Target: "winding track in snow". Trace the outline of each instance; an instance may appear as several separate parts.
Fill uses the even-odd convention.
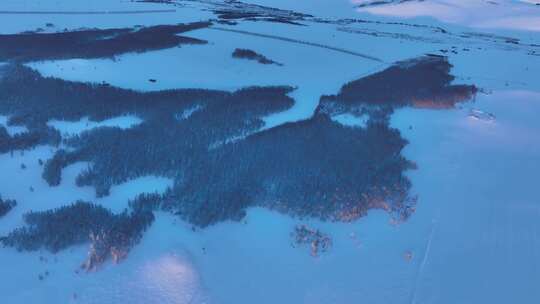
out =
[[[381,62],[385,62],[379,58],[364,54],[353,51],[348,50],[341,48],[334,47],[322,44],[306,41],[295,39],[279,36],[259,33],[241,30],[230,29],[221,27],[212,26],[207,29],[230,32],[247,35],[265,38],[277,40],[294,43],[306,45],[330,50],[347,54],[359,57],[373,61],[383,63]]]

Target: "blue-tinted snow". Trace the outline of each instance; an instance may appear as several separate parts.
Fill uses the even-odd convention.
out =
[[[0,115],[0,127],[4,127],[7,131],[10,136],[15,136],[13,135],[21,134],[28,131],[26,127],[17,125],[10,125],[8,124],[9,118],[8,116]]]
[[[406,157],[415,161],[420,169],[409,172],[415,193],[419,195],[416,213],[405,223],[391,224],[387,213],[376,211],[354,223],[342,224],[293,219],[267,210],[250,209],[244,223],[221,223],[204,230],[193,231],[190,226],[171,215],[158,213],[156,221],[125,261],[118,265],[107,264],[97,273],[75,273],[87,254],[85,245],[52,255],[46,252],[19,253],[12,249],[0,248],[0,298],[2,303],[402,303],[537,303],[540,299],[537,283],[540,279],[540,204],[537,187],[540,164],[540,124],[537,117],[540,112],[540,60],[523,52],[489,48],[449,55],[458,81],[473,82],[485,90],[473,104],[449,111],[402,109],[393,114],[391,122],[410,142],[405,151]],[[299,87],[292,94],[298,104],[291,111],[268,118],[269,126],[310,116],[321,94],[336,92],[343,83],[380,69],[385,66],[319,49],[204,29],[187,35],[211,41],[209,46],[191,46],[142,54],[120,56],[119,60],[76,60],[31,64],[42,73],[75,80],[106,81],[114,85],[142,90],[184,87],[234,89],[245,85],[291,84]],[[61,186],[50,188],[41,177],[41,168],[36,159],[51,158],[55,148],[42,146],[29,151],[0,155],[0,192],[3,197],[17,199],[20,204],[0,221],[0,235],[22,224],[21,214],[30,210],[45,210],[67,204],[77,199],[93,200],[118,212],[127,206],[127,200],[142,192],[165,191],[172,181],[159,177],[144,177],[113,188],[110,197],[96,200],[93,189],[75,187],[75,176],[89,164],[79,163],[64,169]],[[373,54],[390,62],[434,51],[445,46],[352,35],[321,25],[294,28],[278,24],[248,23],[238,26],[245,30],[302,38]],[[136,21],[127,16],[20,16],[2,15],[3,33],[31,30],[52,20],[57,28],[89,26],[109,27],[204,19],[212,15],[191,7],[174,14],[140,16]],[[304,249],[291,247],[289,233],[297,223],[307,223],[331,235],[335,241],[331,251],[314,260]],[[329,1],[281,1],[253,0],[258,3],[331,16],[356,16],[349,2],[329,5]],[[533,29],[536,23],[518,17],[483,19],[492,8],[498,15],[501,8],[485,4],[480,11],[466,15],[479,27],[508,26]],[[251,48],[283,63],[283,67],[261,65],[232,59],[230,55],[236,47]],[[81,5],[70,2],[68,9],[104,9],[138,8],[144,4],[88,1]],[[4,10],[50,9],[51,3],[10,1],[2,4]],[[488,123],[469,117],[471,109],[493,114],[496,119]],[[38,274],[51,272],[43,281],[38,281]],[[405,15],[407,7],[399,6],[399,11]],[[530,37],[531,33],[521,32],[519,37]],[[424,1],[423,6],[443,1]],[[410,262],[403,257],[412,253]],[[160,8],[169,6],[150,4]]]
[[[78,121],[70,121],[52,120],[48,122],[48,125],[60,131],[61,134],[66,137],[77,135],[79,135],[83,132],[91,130],[95,128],[110,127],[115,127],[119,128],[124,129],[130,128],[142,122],[142,120],[136,116],[130,115],[126,115],[113,118],[98,122],[89,120],[87,116]]]

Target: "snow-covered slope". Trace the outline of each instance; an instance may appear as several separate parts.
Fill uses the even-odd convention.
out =
[[[497,0],[493,1],[481,0],[437,0],[419,1],[415,0],[405,1],[375,1],[351,0],[354,4],[358,5],[358,11],[365,12],[377,15],[411,18],[420,17],[432,17],[443,22],[459,24],[476,28],[487,29],[517,30],[540,31],[540,6],[533,4],[540,4],[537,0],[529,1]]]
[[[456,83],[475,84],[481,90],[474,101],[450,110],[406,108],[395,110],[389,121],[409,143],[403,153],[419,167],[406,173],[412,183],[411,193],[418,196],[416,211],[407,221],[398,223],[380,209],[352,223],[326,222],[308,218],[296,218],[261,208],[250,208],[244,221],[224,221],[200,230],[170,213],[155,212],[156,220],[125,260],[117,265],[109,261],[94,273],[79,269],[87,254],[87,246],[76,246],[52,255],[49,251],[19,252],[12,248],[0,248],[0,303],[440,303],[538,303],[540,274],[540,200],[536,189],[540,170],[539,114],[540,110],[540,7],[533,1],[427,0],[371,5],[375,1],[349,0],[245,0],[245,2],[313,15],[293,21],[303,25],[238,18],[183,34],[210,42],[206,45],[191,45],[139,53],[122,54],[114,58],[50,60],[26,63],[43,75],[76,81],[97,82],[144,92],[180,88],[204,88],[231,91],[247,86],[292,85],[295,104],[291,109],[265,117],[265,129],[312,117],[322,95],[336,94],[345,83],[382,70],[398,61],[429,54],[448,56]],[[29,31],[61,32],[65,29],[145,26],[217,19],[212,9],[223,8],[223,1],[174,1],[170,3],[119,1],[8,1],[0,3],[1,35]],[[63,169],[61,185],[51,188],[42,178],[43,167],[37,161],[50,159],[59,147],[41,145],[31,150],[0,154],[0,196],[18,201],[18,206],[0,220],[0,236],[23,224],[23,213],[60,207],[79,199],[90,200],[118,214],[128,207],[128,200],[141,193],[163,193],[175,184],[169,177],[145,176],[114,186],[107,197],[97,199],[93,188],[75,186],[76,175],[93,164],[80,162]],[[294,245],[290,234],[297,224],[307,224],[331,236],[334,244],[328,252],[312,258],[310,248]],[[99,127],[131,128],[145,122],[133,115],[105,121],[49,121],[67,137]],[[267,65],[231,57],[235,48],[252,49],[283,65]],[[350,128],[365,128],[365,117],[343,113],[332,118]],[[10,125],[9,116],[0,116],[0,124],[11,136],[28,131],[24,126]]]

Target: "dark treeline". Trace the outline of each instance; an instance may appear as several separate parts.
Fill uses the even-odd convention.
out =
[[[299,22],[312,18],[314,16],[289,10],[286,10],[238,1],[229,1],[225,3],[214,3],[215,7],[211,9],[213,13],[217,15],[219,19],[227,21],[232,20],[240,20],[238,19],[253,21],[262,21],[282,23],[297,25],[304,25]]]
[[[431,55],[400,62],[382,71],[348,83],[343,86],[337,95],[322,97],[318,110],[327,113],[357,111],[362,108],[366,109],[375,107],[377,108],[384,107],[397,108],[407,106],[438,108],[453,108],[457,103],[470,100],[478,89],[472,85],[452,85],[451,82],[456,78],[449,73],[452,66],[448,61],[446,57]]]
[[[128,201],[128,205],[132,210],[139,211],[153,211],[159,209],[160,204],[163,200],[164,196],[160,194],[154,193],[144,193],[139,195],[133,199]]]
[[[473,86],[454,86],[449,84],[453,77],[448,74],[450,66],[443,57],[424,57],[405,63],[401,63],[384,71],[347,84],[337,96],[323,98],[316,114],[307,120],[285,124],[268,130],[258,131],[263,125],[261,117],[290,108],[294,102],[288,95],[292,87],[253,87],[232,92],[201,90],[175,90],[143,93],[106,86],[91,85],[44,77],[24,67],[12,66],[0,84],[0,112],[11,116],[12,121],[39,129],[50,119],[76,120],[86,115],[97,121],[127,113],[141,117],[145,122],[128,129],[99,128],[64,141],[69,149],[59,151],[44,167],[43,177],[52,185],[58,184],[62,168],[75,162],[85,161],[93,164],[77,177],[77,184],[93,186],[99,196],[107,195],[111,186],[145,175],[159,175],[174,179],[174,186],[165,195],[148,195],[139,197],[129,204],[137,212],[148,212],[158,209],[169,210],[195,225],[204,227],[220,221],[241,219],[249,206],[262,206],[300,217],[315,217],[327,220],[350,221],[362,216],[371,208],[384,209],[406,219],[414,209],[409,192],[411,185],[404,172],[413,165],[400,154],[406,143],[398,131],[389,127],[388,114],[397,106],[415,106],[422,97],[444,96],[446,92],[465,91],[471,93],[475,90]],[[364,106],[370,108],[367,128],[349,128],[333,121],[330,117],[339,106],[345,111]],[[417,76],[428,79],[424,90],[420,80],[408,80]],[[190,115],[185,117],[179,114],[195,108]],[[241,136],[241,140],[227,143],[228,139]],[[412,87],[403,86],[399,80],[404,81]]]
[[[209,147],[215,143],[224,141],[236,135],[254,131],[262,127],[263,123],[260,117],[279,111],[284,110],[293,105],[293,100],[286,95],[293,88],[283,87],[272,87],[268,88],[248,88],[207,101],[206,105],[185,120],[179,120],[175,118],[177,111],[165,111],[159,115],[151,116],[144,123],[127,130],[116,128],[102,128],[70,139],[66,142],[76,149],[69,152],[58,151],[58,156],[48,161],[45,167],[44,176],[50,184],[56,184],[62,168],[76,161],[88,161],[93,163],[92,167],[77,178],[77,184],[94,186],[99,196],[107,195],[110,186],[146,174],[155,174],[177,178],[186,169],[206,161],[209,154]]]
[[[232,54],[233,59],[234,58],[243,59],[253,60],[258,62],[262,64],[274,64],[279,66],[283,65],[281,64],[269,59],[263,55],[256,52],[252,50],[246,49],[240,49],[236,48]]]
[[[43,128],[50,119],[75,121],[87,115],[90,120],[100,121],[128,113],[136,114],[146,118],[151,115],[162,115],[168,111],[180,111],[189,106],[198,100],[212,101],[219,98],[224,99],[232,94],[228,92],[197,89],[171,90],[155,92],[141,93],[105,85],[87,83],[69,82],[51,77],[43,77],[37,72],[22,65],[15,64],[2,67],[3,76],[0,80],[0,113],[10,116],[10,123],[16,125],[26,125],[30,130],[34,127]]]
[[[381,208],[398,212],[408,203],[409,180],[402,174],[411,164],[401,156],[400,151],[406,143],[397,132],[382,124],[374,124],[365,129],[344,127],[334,122],[326,115],[319,115],[306,121],[287,124],[252,135],[241,141],[211,151],[207,157],[186,168],[181,180],[163,200],[162,206],[182,215],[194,224],[205,226],[222,220],[242,218],[248,206],[258,205],[301,217],[315,217],[328,220],[350,221],[364,215],[371,208]]]
[[[210,122],[215,124],[212,131],[216,140],[232,132],[244,130],[248,125],[252,129],[259,127],[262,123],[258,116],[285,109],[293,104],[293,100],[284,95],[293,89],[289,87],[248,88],[232,92],[198,89],[184,89],[142,93],[109,86],[83,83],[69,82],[55,78],[46,78],[34,71],[21,65],[10,65],[2,67],[3,76],[0,81],[0,113],[10,116],[10,125],[24,125],[29,129],[29,133],[18,135],[12,138],[4,130],[0,129],[0,151],[29,148],[41,143],[58,143],[60,137],[57,131],[46,126],[51,119],[75,121],[87,116],[92,120],[100,121],[126,114],[134,114],[147,121],[156,123],[162,121],[172,123],[175,115],[195,106],[202,106],[215,113]],[[199,117],[199,125],[189,129],[205,128],[204,119],[208,118],[209,112],[203,117]],[[229,115],[235,115],[239,119],[230,119]],[[253,97],[265,94],[263,99]]]
[[[50,186],[58,186],[61,181],[61,172],[65,165],[77,162],[78,161],[77,154],[67,153],[64,149],[60,149],[54,154],[53,158],[49,159],[45,164],[44,169],[42,175],[43,179],[47,181]]]
[[[91,250],[89,258],[93,261],[89,268],[95,267],[98,261],[103,261],[109,257],[124,256],[140,239],[143,233],[155,219],[152,212],[140,210],[133,212],[124,212],[120,214],[114,214],[103,207],[86,202],[79,201],[74,204],[47,211],[37,212],[31,212],[24,215],[26,225],[13,231],[4,237],[0,238],[1,243],[5,246],[13,247],[19,250],[28,250],[32,251],[44,248],[54,253],[74,245],[92,242],[93,248],[100,248],[99,252]]]
[[[201,28],[207,27],[211,24],[205,21],[186,24],[151,26],[137,29],[130,28],[110,29],[89,29],[52,33],[27,33],[0,35],[0,61],[11,61],[26,62],[30,61],[77,58],[99,58],[110,57],[131,52],[143,52],[174,47],[183,44],[205,44],[206,41],[178,35],[178,34]]]
[[[309,245],[311,250],[311,255],[315,257],[319,255],[319,253],[328,251],[332,245],[332,241],[330,237],[326,234],[317,229],[312,228],[305,225],[297,225],[291,234],[292,239],[295,246],[300,246]]]
[[[14,200],[4,199],[0,196],[0,217],[2,217],[5,215],[14,208],[17,204],[18,203]]]
[[[153,174],[175,178],[175,184],[172,190],[163,197],[144,197],[145,204],[154,199],[162,201],[161,207],[181,215],[194,224],[205,226],[222,220],[242,218],[247,207],[257,204],[300,216],[313,216],[325,219],[342,220],[352,220],[365,214],[369,208],[399,209],[407,198],[410,183],[401,173],[411,165],[399,153],[406,143],[396,130],[390,129],[386,124],[373,123],[366,129],[344,127],[334,122],[326,115],[322,114],[306,121],[288,124],[249,136],[233,144],[225,144],[213,149],[208,148],[211,143],[225,135],[236,135],[237,128],[227,134],[222,127],[231,122],[223,118],[225,125],[220,124],[220,115],[213,116],[206,108],[195,113],[186,121],[164,120],[155,123],[147,122],[131,129],[123,130],[113,128],[99,129],[71,139],[67,143],[75,149],[68,152],[61,150],[45,165],[44,176],[55,177],[47,180],[52,184],[57,183],[62,168],[76,161],[88,161],[94,164],[77,178],[78,185],[90,185],[95,187],[98,195],[107,195],[110,186],[144,175]],[[385,207],[381,202],[390,197],[396,198]],[[213,132],[212,127],[218,127],[219,131]],[[231,112],[227,117],[234,118]]]
[[[0,126],[0,153],[4,153],[15,150],[23,150],[31,148],[37,145],[43,144],[56,145],[61,141],[61,137],[58,131],[54,129],[47,127],[43,128],[35,129],[29,132],[25,132],[20,134],[16,134],[11,136],[3,126]]]

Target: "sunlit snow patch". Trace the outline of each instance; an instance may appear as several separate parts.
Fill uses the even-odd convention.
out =
[[[380,15],[394,17],[410,18],[421,17],[432,17],[443,22],[451,23],[480,28],[503,29],[536,31],[540,31],[540,17],[535,6],[529,4],[506,0],[493,1],[473,0],[442,0],[420,1],[391,1],[379,2],[360,0],[351,0],[351,3],[358,5],[357,11]],[[372,2],[369,6],[365,6],[368,2]]]
[[[155,291],[150,295],[140,295],[150,301],[155,301],[157,298],[162,300],[158,302],[175,303],[190,303],[194,297],[197,290],[198,280],[197,274],[191,265],[178,255],[174,254],[167,254],[155,260],[146,262],[140,271],[140,280],[144,282],[147,290]]]
[[[179,254],[173,253],[165,253],[159,256],[147,257],[136,257],[136,261],[127,265],[121,270],[115,269],[115,273],[110,272],[102,276],[98,274],[107,284],[100,285],[91,283],[89,288],[82,287],[75,303],[158,303],[182,304],[193,303],[206,303],[201,298],[200,279],[192,264]]]
[[[332,115],[332,120],[333,120],[345,126],[351,127],[355,127],[366,128],[369,117],[365,114],[358,116],[353,115],[349,113],[343,113],[345,114],[341,114],[333,116]]]
[[[105,267],[100,271],[75,277],[79,286],[76,290],[78,297],[74,303],[127,303],[140,304],[144,303],[197,304],[208,303],[206,298],[199,271],[194,263],[191,249],[186,250],[185,247],[191,245],[185,243],[188,233],[192,233],[191,229],[183,230],[175,229],[173,215],[157,213],[155,222],[148,230],[139,244],[130,253],[128,259],[113,267]]]

